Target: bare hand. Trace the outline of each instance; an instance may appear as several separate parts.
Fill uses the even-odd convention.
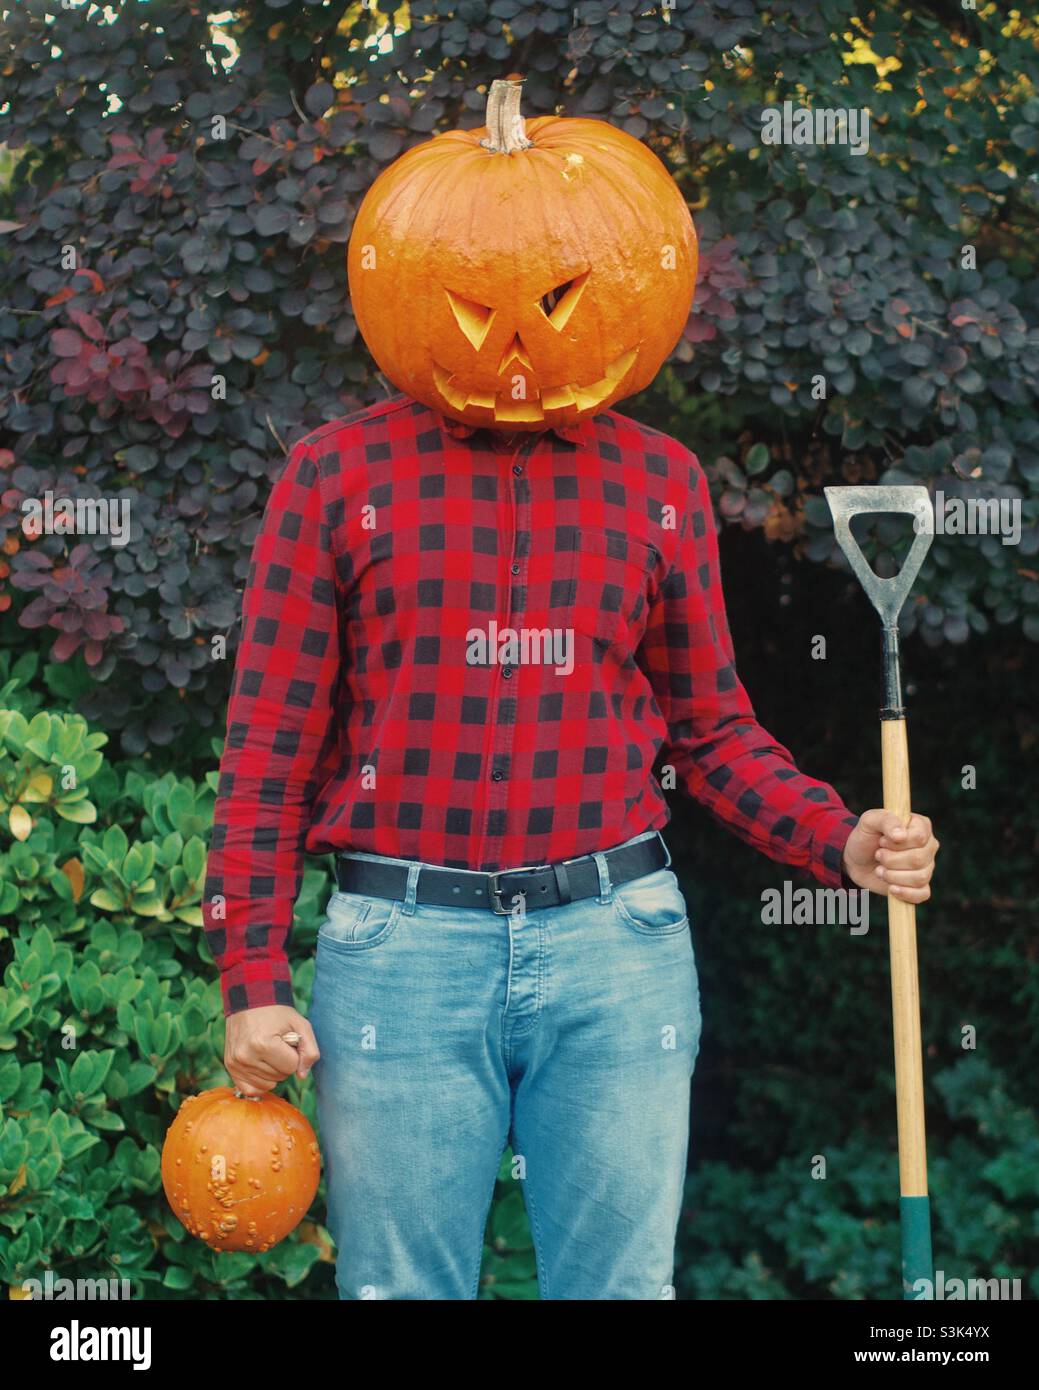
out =
[[[239,1091],[246,1096],[263,1095],[288,1076],[294,1074],[303,1079],[320,1056],[312,1028],[306,1019],[292,1007],[275,1005],[247,1009],[231,1015],[226,1022],[224,1065]],[[285,1040],[285,1035],[299,1035],[298,1048]]]
[[[844,852],[844,868],[850,878],[861,888],[883,895],[890,895],[915,904],[925,902],[930,896],[930,882],[939,845],[933,834],[930,820],[925,816],[913,813],[907,824],[895,814],[881,809],[872,809],[863,813],[846,844]]]

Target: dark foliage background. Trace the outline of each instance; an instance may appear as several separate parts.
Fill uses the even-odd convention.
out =
[[[1035,674],[1038,647],[1039,309],[1034,243],[1039,182],[1039,30],[1019,12],[826,0],[765,6],[742,0],[675,5],[443,0],[398,9],[247,0],[219,27],[186,0],[74,11],[33,0],[8,11],[0,36],[0,607],[5,621],[0,806],[0,1273],[12,1285],[46,1267],[88,1277],[118,1269],[168,1297],[331,1296],[330,1251],[319,1218],[265,1258],[214,1257],[188,1240],[163,1206],[157,1151],[178,1096],[222,1080],[220,1011],[197,911],[242,581],[267,492],[297,436],[386,393],[357,337],[346,292],[345,245],[358,201],[381,167],[438,129],[480,124],[486,83],[510,70],[525,73],[524,110],[604,117],[646,140],[668,164],[692,206],[704,253],[695,311],[669,368],[626,410],[682,438],[710,465],[725,531],[722,554],[741,669],[765,724],[859,808],[877,803],[874,617],[835,560],[824,483],[915,480],[952,495],[1020,499],[1025,525],[1020,546],[972,536],[936,540],[906,617],[916,803],[940,825],[941,891],[921,916],[937,1263],[961,1277],[1035,1276],[1039,1137],[1033,1112],[1039,998],[1034,875]],[[678,1259],[682,1297],[887,1297],[897,1284],[896,1173],[883,912],[866,938],[827,929],[761,927],[759,893],[780,875],[683,803],[669,835],[692,903],[708,1027],[694,1097],[693,1166]],[[783,102],[871,109],[870,152],[760,144],[760,109]],[[50,489],[62,496],[131,500],[132,541],[24,534],[20,501]],[[503,1177],[489,1235],[484,1296],[532,1297],[533,1264],[518,1191]],[[297,986],[304,1002],[328,866],[314,865],[297,911]],[[70,758],[98,814],[92,822],[56,781]],[[872,543],[881,572],[902,544],[893,526]],[[109,739],[95,768],[77,717]],[[71,1020],[86,1051],[63,1055],[56,1037]],[[827,1156],[827,1181],[808,1179],[814,1154]],[[827,660],[811,659],[812,636],[827,637]],[[977,1028],[976,1050],[961,1047],[962,1025]]]

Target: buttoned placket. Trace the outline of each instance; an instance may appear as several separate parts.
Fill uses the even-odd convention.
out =
[[[494,614],[499,630],[521,627],[525,610],[531,503],[528,463],[544,436],[535,434],[523,440],[516,449],[500,455],[504,470],[500,498],[509,508],[499,528],[499,566],[504,559],[504,577],[499,567],[498,600]],[[504,829],[504,813],[508,803],[513,737],[516,721],[511,682],[518,676],[514,666],[498,664],[495,657],[492,669],[492,692],[488,721],[487,762],[485,808],[479,855],[481,865],[491,861],[498,868],[514,867],[502,864],[496,851],[500,849],[503,834],[494,832],[495,818]],[[522,536],[527,538],[526,548],[519,545]]]

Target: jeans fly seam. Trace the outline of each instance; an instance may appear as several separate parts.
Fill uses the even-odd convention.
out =
[[[545,963],[547,952],[545,925],[537,927],[538,933],[538,946],[535,997],[535,1006],[531,1014],[508,1029],[509,1065],[511,1065],[511,1041],[525,1039],[539,1023],[545,1000]],[[510,960],[511,962],[512,937],[510,932]],[[503,1029],[507,1019],[503,1018]],[[506,1013],[507,1018],[508,1002],[507,998]]]

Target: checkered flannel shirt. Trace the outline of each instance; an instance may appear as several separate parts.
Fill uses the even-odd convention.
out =
[[[736,671],[721,587],[715,526],[706,479],[696,457],[672,438],[611,410],[571,427],[511,438],[454,424],[404,395],[318,429],[298,442],[271,494],[251,557],[203,905],[207,936],[222,977],[226,1013],[293,1000],[285,946],[306,853],[355,850],[483,871],[554,862],[609,848],[670,818],[654,769],[656,762],[745,841],[776,860],[809,870],[822,885],[840,886],[843,847],[856,819],[830,786],[798,772],[790,753],[759,725]],[[570,634],[573,664],[526,660],[473,660],[472,633],[492,635],[497,628]]]

